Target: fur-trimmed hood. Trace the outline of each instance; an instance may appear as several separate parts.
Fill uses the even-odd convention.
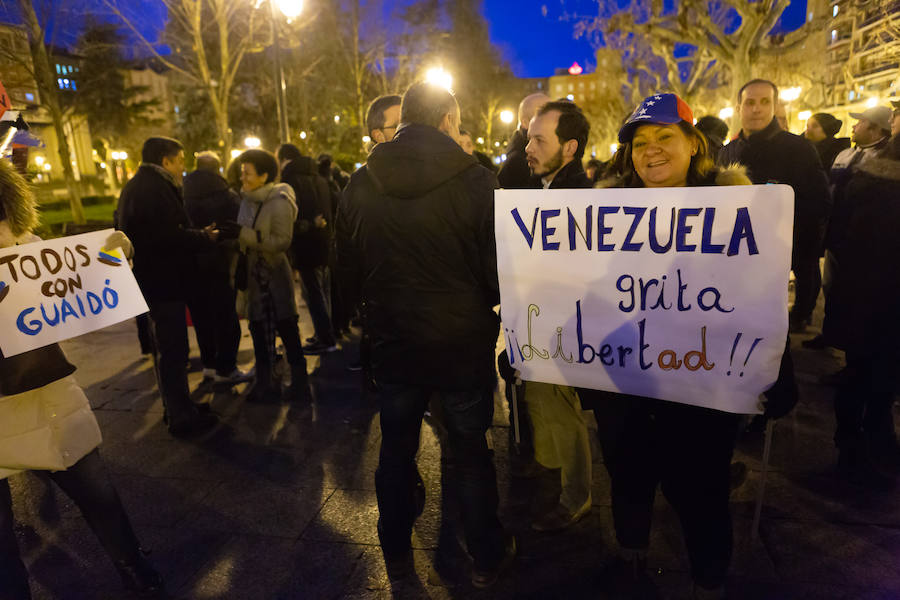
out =
[[[876,177],[893,181],[900,181],[900,161],[898,161],[882,157],[874,157],[863,161],[858,168],[860,172]]]
[[[749,185],[753,184],[747,174],[746,167],[736,163],[725,167],[717,167],[712,170],[700,184],[702,186],[714,185],[719,186],[742,185]],[[595,185],[596,188],[605,188],[626,187],[624,178],[620,177],[613,177],[602,180]]]
[[[4,230],[1,234],[12,235],[13,239],[18,239],[30,233],[37,225],[39,220],[36,200],[28,183],[14,168],[8,161],[0,160],[0,214],[0,227]]]

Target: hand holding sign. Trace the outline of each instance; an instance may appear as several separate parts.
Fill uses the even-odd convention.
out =
[[[8,357],[111,325],[147,311],[147,307],[123,253],[131,243],[123,236],[119,237],[111,230],[89,233],[0,249],[0,350]]]

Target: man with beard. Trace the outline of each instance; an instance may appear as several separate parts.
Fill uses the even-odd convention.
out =
[[[591,455],[587,427],[582,415],[582,407],[575,389],[571,387],[537,382],[526,382],[524,391],[527,412],[532,422],[535,460],[546,468],[560,469],[561,489],[558,505],[532,523],[532,528],[538,531],[560,531],[574,524],[591,510]],[[531,121],[528,128],[528,142],[525,149],[531,176],[531,187],[547,189],[568,188],[589,188],[593,185],[582,168],[582,159],[590,130],[590,125],[581,110],[573,102],[559,101],[545,104]]]
[[[523,189],[531,187],[529,182],[531,175],[527,161],[525,149],[528,139],[528,127],[535,113],[545,104],[550,101],[549,97],[542,93],[534,93],[524,98],[519,105],[518,111],[519,127],[510,139],[505,151],[507,158],[498,174],[498,180],[501,187],[505,189]]]

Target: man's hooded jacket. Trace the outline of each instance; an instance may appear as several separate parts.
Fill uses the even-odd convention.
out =
[[[373,373],[378,381],[461,389],[492,385],[494,352],[500,321],[491,308],[499,303],[493,211],[493,190],[498,186],[495,176],[462,150],[457,143],[434,127],[411,124],[402,126],[393,141],[376,145],[365,167],[355,172],[342,200],[339,228],[348,234],[339,238],[339,261],[358,262],[369,335],[373,343]]]

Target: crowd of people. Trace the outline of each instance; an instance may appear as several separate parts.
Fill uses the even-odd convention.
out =
[[[823,333],[802,342],[808,348],[845,350],[848,366],[828,379],[839,386],[835,404],[840,476],[877,491],[891,489],[900,464],[893,414],[900,319],[890,300],[899,294],[900,102],[854,114],[853,139],[835,138],[843,123],[825,112],[810,117],[804,135],[793,135],[777,120],[778,90],[773,82],[756,78],[742,86],[737,98],[739,131],[712,116],[695,119],[690,106],[671,92],[647,97],[621,125],[618,152],[607,162],[584,158],[592,125],[577,104],[536,93],[523,98],[501,169],[474,149],[471,134],[461,129],[459,105],[452,92],[428,83],[415,83],[402,95],[379,96],[370,106],[365,121],[373,146],[365,164],[345,180],[327,156],[307,157],[294,145],[244,151],[224,172],[215,153],[200,153],[194,171],[184,176],[184,149],[177,140],[155,136],[144,143],[140,168],[121,193],[117,217],[119,236],[110,242],[133,254],[133,271],[151,311],[139,326],[145,350],[153,352],[168,431],[177,438],[197,435],[217,426],[211,407],[193,402],[188,385],[188,317],[195,327],[205,385],[222,388],[248,381],[247,403],[310,402],[306,355],[336,352],[353,322],[362,326],[357,355],[345,341],[349,370],[362,370],[364,384],[377,391],[382,440],[375,480],[378,509],[377,530],[389,577],[396,581],[414,573],[410,537],[425,502],[425,488],[415,461],[424,413],[436,401],[453,465],[452,492],[457,496],[475,588],[491,587],[517,557],[517,538],[500,523],[494,455],[487,442],[499,374],[518,408],[509,414],[522,438],[511,469],[516,477],[531,477],[540,467],[560,470],[558,505],[530,525],[539,532],[565,531],[592,508],[591,445],[585,410],[592,410],[611,488],[611,503],[618,553],[603,569],[602,584],[611,598],[655,597],[647,563],[655,490],[660,489],[679,517],[690,562],[694,598],[722,598],[733,549],[729,496],[735,482],[734,447],[744,421],[739,415],[644,397],[521,380],[504,352],[495,354],[501,319],[494,221],[494,189],[645,188],[783,183],[794,189],[792,270],[796,295],[789,315],[790,333],[806,333],[822,287],[826,298]],[[0,359],[0,439],[52,426],[17,414],[23,402],[69,397],[77,442],[43,463],[7,457],[7,445],[0,445],[0,478],[22,469],[47,470],[77,504],[115,562],[127,587],[150,598],[162,592],[162,580],[145,558],[98,455],[99,431],[62,351],[55,345],[17,357]],[[0,162],[0,247],[23,242],[35,224],[33,200],[21,178]],[[0,479],[0,597],[28,598],[28,580],[13,535],[9,486]],[[788,337],[776,383],[765,394],[763,421],[785,416],[799,400]],[[250,372],[237,367],[242,318],[248,319],[255,360]],[[298,281],[315,336],[302,342],[295,288]],[[278,371],[278,338],[290,372]]]

